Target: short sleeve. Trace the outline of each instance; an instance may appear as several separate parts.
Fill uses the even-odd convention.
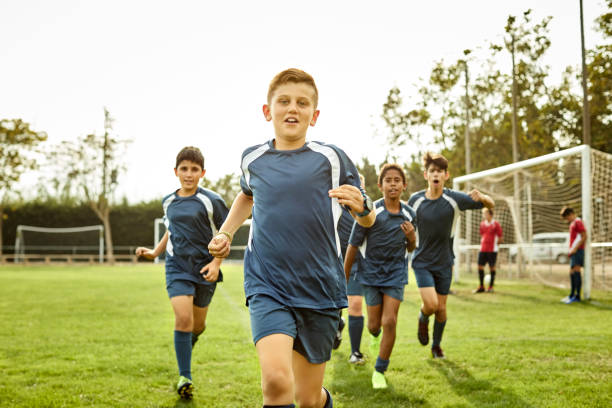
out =
[[[246,181],[244,173],[243,173],[240,179],[240,186],[243,193],[247,195],[252,196],[253,194],[252,190],[251,190]]]
[[[362,226],[355,222],[353,226],[349,240],[349,244],[358,247],[363,243],[366,234],[368,229]]]
[[[357,168],[351,160],[342,149],[332,146],[338,155],[340,163],[340,176],[339,185],[349,184],[354,186],[360,189],[365,195],[365,192],[361,189],[361,185]]]
[[[227,216],[229,211],[224,200],[220,196],[213,201],[214,210],[213,213],[213,219],[216,229],[220,230],[222,225],[225,220]]]
[[[576,230],[578,233],[582,233],[586,231],[586,229],[582,220],[577,220],[576,223]]]
[[[447,192],[451,195],[451,196],[457,203],[461,211],[472,209],[480,209],[484,207],[484,204],[481,202],[473,200],[468,194],[457,191],[451,190]]]

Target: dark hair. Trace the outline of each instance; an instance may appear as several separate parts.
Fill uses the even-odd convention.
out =
[[[381,166],[379,177],[378,180],[378,184],[381,185],[385,175],[387,171],[392,170],[397,170],[400,174],[402,178],[403,182],[403,184],[406,184],[406,179],[405,174],[403,169],[399,164],[393,163],[386,163]]]
[[[204,171],[204,158],[202,153],[199,148],[191,146],[186,146],[177,154],[175,168],[177,168],[182,161],[187,160],[195,163],[199,165]]]
[[[562,208],[560,212],[561,217],[565,217],[569,215],[574,213],[574,211],[571,207],[567,206],[566,206]]]
[[[270,103],[274,92],[278,87],[287,83],[304,83],[311,86],[314,90],[314,108],[316,109],[318,102],[318,91],[313,77],[307,73],[299,69],[294,68],[290,68],[279,73],[274,77],[270,83],[267,98],[268,105]]]
[[[427,152],[423,155],[424,170],[427,170],[432,164],[442,170],[447,171],[448,167],[448,160],[442,155],[437,153]]]

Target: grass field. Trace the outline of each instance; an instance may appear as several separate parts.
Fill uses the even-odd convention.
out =
[[[261,407],[258,361],[250,336],[248,311],[244,305],[241,267],[225,267],[225,282],[219,285],[210,309],[207,330],[195,348],[192,368],[196,388],[193,402],[185,403],[177,398],[173,386],[178,376],[173,349],[173,315],[165,293],[163,266],[145,264],[134,266],[94,267],[82,266],[60,267],[0,267],[0,407]],[[351,367],[347,362],[350,351],[347,330],[341,348],[334,352],[327,367],[325,383],[334,396],[334,407],[612,407],[612,294],[594,291],[594,302],[566,305],[559,303],[566,291],[516,282],[498,282],[498,293],[472,295],[473,281],[454,285],[456,294],[449,299],[449,317],[443,345],[447,360],[433,361],[427,348],[418,344],[415,332],[419,301],[412,279],[400,309],[398,336],[387,376],[390,389],[374,392],[370,385],[373,357],[365,367]],[[365,332],[362,350],[369,352],[369,337]]]

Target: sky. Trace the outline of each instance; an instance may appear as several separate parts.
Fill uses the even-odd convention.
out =
[[[566,66],[579,66],[581,58],[579,0],[512,0],[367,1],[321,0],[299,1],[228,1],[28,0],[0,2],[0,118],[20,118],[48,134],[49,145],[95,132],[103,133],[103,110],[106,106],[114,119],[114,134],[132,141],[125,157],[127,172],[122,175],[115,199],[126,197],[131,202],[156,199],[180,187],[173,171],[175,156],[183,146],[196,145],[204,152],[208,177],[214,180],[233,172],[238,175],[242,150],[273,138],[272,125],[264,120],[262,110],[271,78],[284,69],[297,66],[314,76],[319,92],[319,121],[309,130],[308,139],[337,144],[357,163],[363,156],[378,164],[387,152],[385,127],[380,116],[390,87],[399,86],[408,105],[415,85],[427,77],[436,61],[454,62],[463,56],[463,51],[502,42],[507,17],[532,8],[535,21],[551,15],[550,32],[552,43],[545,60],[551,67],[552,80],[557,82]],[[602,43],[601,36],[594,31],[594,19],[607,9],[603,0],[583,0],[586,48]],[[45,175],[40,172],[25,176],[20,187],[26,191]],[[499,64],[510,72],[510,58],[501,56]],[[407,146],[400,157],[415,147]]]

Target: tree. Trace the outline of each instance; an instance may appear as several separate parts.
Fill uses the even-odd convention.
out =
[[[239,177],[235,173],[231,173],[224,176],[213,182],[213,181],[207,178],[203,178],[199,184],[203,187],[212,190],[220,195],[224,200],[227,206],[230,208],[236,196],[241,190],[239,182]]]
[[[32,156],[39,144],[47,139],[47,134],[44,132],[38,132],[31,129],[29,124],[19,119],[4,119],[0,121],[0,256],[2,253],[2,223],[4,219],[4,208],[10,192],[16,192],[13,188],[19,181],[23,173],[33,170],[37,168],[37,163]]]
[[[113,244],[110,217],[110,212],[112,208],[112,196],[118,185],[120,174],[125,171],[126,167],[123,159],[128,140],[123,140],[111,134],[113,121],[108,110],[104,108],[104,133],[100,135],[94,133],[78,138],[76,142],[64,141],[50,151],[49,155],[50,161],[56,168],[56,175],[54,182],[60,191],[64,191],[66,195],[74,194],[89,206],[104,225],[106,253],[109,261],[113,262]]]

